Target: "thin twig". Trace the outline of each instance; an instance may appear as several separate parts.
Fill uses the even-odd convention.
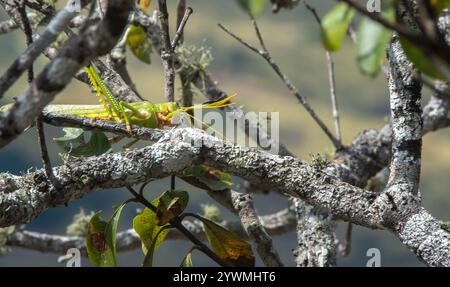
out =
[[[177,69],[181,84],[182,95],[181,104],[184,107],[189,107],[193,105],[193,93],[191,87],[191,80],[189,76],[185,73],[183,69]],[[186,0],[178,0],[177,5],[177,27],[181,27],[186,15],[186,7],[187,5]],[[185,29],[181,29],[181,33],[179,33],[179,44],[183,44],[185,35],[184,30]],[[193,116],[193,111],[191,110],[187,113]],[[191,119],[191,123],[195,123],[192,117]]]
[[[54,6],[49,5],[49,4],[42,1],[33,2],[28,0],[24,0],[24,5],[28,6],[28,7],[37,11],[47,16],[51,16],[55,11],[53,7]]]
[[[187,6],[187,1],[185,0],[177,0],[177,27],[180,27],[185,15],[185,13]],[[184,31],[182,31],[182,33],[180,35],[180,43],[183,43],[184,41]]]
[[[40,150],[40,154],[47,179],[50,181],[53,181],[53,175],[52,168],[45,140],[45,136],[43,124],[42,115],[40,115],[36,120],[37,139],[39,146]],[[33,42],[33,32],[26,10],[24,1],[23,3],[18,3],[18,9],[24,29],[24,32],[26,36],[26,43],[28,48]],[[32,63],[28,68],[28,83],[31,84],[34,80],[34,68]]]
[[[218,24],[219,27],[236,40],[245,46],[265,59],[273,69],[279,77],[280,77],[291,92],[299,101],[302,105],[331,141],[336,149],[338,150],[342,148],[340,141],[335,137],[324,123],[315,112],[308,102],[306,98],[302,95],[294,84],[290,80],[287,76],[273,59],[269,51],[265,48],[264,41],[262,37],[256,21],[252,16],[251,18],[259,41],[262,47],[262,50],[260,50],[244,40],[235,34],[229,29],[222,24]]]
[[[336,90],[336,84],[333,58],[330,52],[326,50],[326,55],[328,74],[330,89],[330,93],[332,105],[334,123],[335,125],[336,137],[342,144],[342,136],[340,124],[340,120]],[[303,2],[305,6],[313,15],[320,26],[321,24],[321,20],[315,8],[311,6],[306,2]]]
[[[188,20],[190,16],[193,12],[193,10],[191,7],[187,7],[182,18],[180,23],[179,23],[177,32],[176,33],[174,39],[172,43],[172,50],[175,50],[178,45],[183,37],[185,25],[186,25]]]
[[[36,121],[36,123],[37,137],[40,150],[40,154],[45,172],[47,179],[51,182],[53,182],[54,177],[53,175],[53,171],[51,163],[49,156],[47,147],[45,139],[44,127],[43,123],[42,114]]]
[[[350,221],[347,226],[345,241],[340,247],[341,254],[346,257],[347,256],[351,253],[351,247],[352,235],[353,225]]]
[[[26,44],[28,48],[33,42],[33,31],[27,14],[24,1],[17,1],[16,4],[17,5],[24,31],[26,38]],[[34,79],[33,63],[28,68],[27,70],[28,74],[28,83],[30,84]]]
[[[159,0],[159,16],[161,27],[162,50],[161,57],[163,62],[165,78],[165,97],[166,101],[170,102],[174,102],[175,98],[174,94],[175,78],[174,58],[174,54],[171,43],[170,39],[169,28],[169,23],[167,5],[166,0]]]

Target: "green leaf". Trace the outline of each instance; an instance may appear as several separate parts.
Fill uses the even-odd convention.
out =
[[[234,185],[231,175],[225,172],[209,167],[205,165],[196,165],[187,168],[184,172],[183,180],[197,187],[208,190],[217,191],[224,190],[230,188]]]
[[[89,140],[86,145],[82,145],[78,147],[71,150],[70,155],[77,157],[82,157],[97,156],[102,154],[111,152],[112,148],[110,143],[107,137],[103,132],[93,131]]]
[[[193,267],[192,258],[192,254],[193,250],[191,249],[186,255],[183,260],[180,267]]]
[[[116,207],[113,214],[110,219],[106,227],[106,241],[112,252],[113,261],[115,266],[117,262],[116,251],[117,232],[119,219],[121,214],[124,207],[128,202],[124,202]]]
[[[144,63],[151,64],[151,58],[152,46],[150,40],[149,40],[145,31],[141,26],[131,25],[127,37],[127,43],[130,49],[135,56]]]
[[[139,0],[139,6],[142,11],[147,12],[148,12],[150,5],[152,1],[153,0]]]
[[[442,80],[446,80],[445,74],[444,76],[432,61],[431,61],[429,56],[421,49],[417,47],[407,39],[401,36],[400,37],[400,41],[403,48],[409,60],[413,63],[415,67],[428,76],[433,78]],[[441,61],[443,68],[447,68],[450,72],[450,66],[445,63]]]
[[[325,16],[321,24],[321,31],[322,41],[326,49],[330,51],[335,51],[339,50],[345,37],[348,30],[350,24],[355,14],[354,10],[345,3],[339,3],[329,12]]]
[[[101,219],[101,210],[93,215],[88,225],[88,233],[86,241],[86,245],[89,259],[93,266],[105,267],[116,266],[117,264],[116,249],[117,234],[118,224],[123,208],[129,202],[127,201],[116,207],[111,217],[107,223]]]
[[[143,250],[146,255],[143,262],[143,267],[151,267],[153,262],[153,257],[154,253],[166,237],[169,231],[168,227],[169,227],[168,223],[174,218],[182,213],[186,207],[189,199],[188,193],[184,191],[166,191],[151,203],[158,208],[156,214],[146,207],[143,212],[135,217],[133,221],[133,226],[135,230],[140,237],[143,244]]]
[[[101,210],[93,215],[88,225],[88,234],[86,240],[86,244],[87,252],[89,260],[94,267],[114,267],[116,262],[115,261],[113,252],[108,243],[106,239],[106,230],[108,223],[104,221],[100,218]]]
[[[136,232],[139,236],[142,242],[142,248],[145,255],[151,246],[154,238],[159,231],[163,227],[156,225],[156,214],[148,208],[146,208],[133,219],[133,227]],[[155,249],[157,249],[163,241],[168,234],[169,230],[164,230],[160,235],[155,245]],[[151,203],[155,206],[157,206],[159,202],[158,198]]]
[[[175,190],[173,191],[167,191],[162,194],[159,198],[159,202],[157,206],[157,211],[155,223],[156,225],[161,226],[168,224],[171,220],[182,213],[185,209],[188,203],[189,199],[189,194],[185,191],[179,191]]]
[[[195,217],[203,222],[208,241],[215,253],[224,261],[235,267],[252,267],[255,263],[255,259],[252,250],[251,245],[234,234],[216,223],[200,216]]]
[[[386,28],[382,25],[366,17],[363,18],[358,31],[357,40],[357,57],[360,70],[365,74],[372,76],[376,76],[380,71],[382,62],[386,57],[386,52],[387,46],[392,35],[392,31]],[[394,8],[384,12],[383,13],[384,18],[390,20],[394,20],[395,16]]]
[[[253,16],[256,17],[260,16],[264,11],[267,6],[268,2],[267,0],[238,0],[238,2],[242,8]]]
[[[74,157],[82,157],[97,156],[105,153],[109,153],[112,149],[111,145],[107,137],[103,132],[95,131],[91,131],[91,136],[87,144],[84,139],[84,131],[80,129],[75,128],[64,128],[63,130],[65,134],[63,137],[55,138],[54,139],[55,142],[64,149],[65,152]]]
[[[76,143],[77,144],[83,144],[85,143],[84,138],[84,130],[80,128],[71,128],[65,127],[67,128],[63,128],[64,136],[56,138],[52,138],[59,146],[65,150],[69,148],[71,148],[72,144]]]
[[[450,0],[431,0],[431,3],[435,13],[437,14],[435,15],[440,15],[444,9],[450,8]]]
[[[143,267],[152,267],[153,265],[153,256],[157,248],[158,242],[162,241],[165,238],[161,239],[160,240],[160,236],[162,235],[165,237],[167,235],[163,235],[164,232],[168,231],[170,227],[169,225],[165,225],[167,226],[163,226],[158,232],[153,239],[151,244],[149,248],[148,247],[148,251],[145,256],[143,263]]]

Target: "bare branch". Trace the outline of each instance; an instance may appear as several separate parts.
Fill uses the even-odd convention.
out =
[[[58,36],[67,26],[74,17],[78,14],[73,7],[72,1],[69,1],[67,5],[53,18],[35,42],[27,48],[25,52],[18,58],[14,62],[0,79],[0,98],[2,98],[4,94],[14,83],[20,76],[51,43],[55,41]],[[2,1],[1,3],[7,11],[10,9],[5,7],[11,7],[15,1],[9,0],[7,1]],[[90,1],[84,0],[80,3],[83,7]]]
[[[166,0],[158,0],[159,13],[159,17],[161,26],[161,37],[162,47],[161,56],[163,63],[164,67],[165,81],[165,97],[166,101],[170,102],[174,102],[175,98],[175,92],[174,88],[175,84],[175,79],[174,56],[174,52],[171,45],[169,27],[169,15],[167,9],[167,5]]]
[[[327,50],[325,51],[326,55],[327,64],[329,83],[330,89],[330,93],[332,105],[332,112],[335,126],[336,138],[342,145],[342,135],[340,126],[340,122],[338,104],[336,92],[336,84],[333,58],[330,52]],[[321,24],[321,20],[317,12],[314,7],[310,6],[305,0],[304,3],[305,6],[313,15],[320,27]]]
[[[307,206],[296,197],[294,200],[297,217],[297,237],[298,246],[294,251],[295,260],[297,267],[329,267],[336,266],[336,240],[334,230],[335,229],[332,217],[329,213],[319,208],[312,208]]]
[[[265,59],[276,73],[280,77],[291,92],[299,101],[313,119],[319,126],[332,142],[336,149],[340,149],[342,146],[340,142],[336,138],[315,112],[306,99],[299,91],[297,88],[280,68],[277,63],[273,60],[271,55],[268,50],[265,49],[264,41],[263,40],[255,19],[252,19],[253,24],[262,47],[262,51],[247,42],[232,32],[232,31],[221,24],[219,24],[219,27],[236,40],[245,46]]]
[[[241,194],[234,191],[231,196],[234,207],[238,212],[242,225],[249,236],[255,243],[259,254],[266,267],[282,267],[283,264],[279,256],[272,243],[272,239],[262,225],[253,206],[253,201],[251,195],[247,194]]]
[[[188,20],[190,16],[193,12],[193,10],[191,7],[187,7],[179,25],[173,41],[171,45],[173,50],[175,50],[183,36],[184,32],[185,25],[186,25]]]

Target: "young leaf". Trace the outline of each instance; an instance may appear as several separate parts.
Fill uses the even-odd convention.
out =
[[[435,13],[437,14],[435,15],[440,15],[443,10],[447,8],[450,8],[450,0],[431,0],[431,3]]]
[[[64,129],[63,127],[64,136],[56,138],[52,138],[59,146],[65,150],[67,150],[71,148],[73,144],[83,144],[85,143],[84,138],[84,130],[80,128],[71,128],[65,127]]]
[[[139,6],[142,11],[147,12],[148,12],[150,5],[152,1],[150,0],[139,0]]]
[[[233,266],[240,267],[252,267],[255,263],[255,259],[252,250],[251,245],[238,237],[238,236],[212,221],[197,215],[197,218],[203,222],[208,241],[216,254],[223,260]]]
[[[106,153],[110,152],[112,149],[111,145],[107,137],[103,132],[93,131],[91,132],[91,136],[87,144],[84,139],[84,131],[80,129],[68,128],[64,128],[63,130],[65,134],[63,137],[55,138],[54,137],[54,141],[64,149],[64,151],[74,157],[82,157],[97,156]]]
[[[114,257],[113,252],[108,245],[106,238],[106,230],[108,223],[100,219],[101,211],[99,211],[92,217],[88,225],[88,234],[86,240],[86,244],[87,252],[89,260],[94,267],[114,267],[116,263]]]
[[[152,47],[151,43],[148,38],[146,33],[142,27],[135,25],[131,25],[127,37],[127,43],[130,49],[135,56],[144,63],[151,64],[151,57]]]
[[[115,266],[117,262],[116,251],[116,246],[117,234],[118,224],[120,217],[122,211],[127,202],[124,202],[116,207],[113,214],[110,219],[106,227],[106,240],[107,244],[111,250],[112,251],[112,255],[113,261]]]
[[[145,256],[143,263],[143,267],[152,267],[153,265],[153,256],[157,248],[158,241],[159,243],[161,234],[170,228],[169,225],[165,225],[167,226],[163,226],[158,232],[153,239],[151,244]],[[163,237],[162,241],[164,239]]]
[[[167,191],[162,194],[159,198],[159,202],[157,208],[157,212],[155,221],[156,225],[161,226],[165,225],[171,221],[174,218],[182,213],[186,207],[189,199],[189,194],[185,191],[179,191],[173,190],[175,191]]]
[[[193,267],[192,259],[192,255],[193,249],[191,249],[186,255],[183,260],[180,267]]]
[[[111,145],[106,135],[102,132],[92,131],[91,136],[87,144],[78,146],[77,148],[73,148],[69,153],[75,157],[82,157],[97,156],[105,153],[109,153],[112,149]]]
[[[387,46],[393,32],[380,24],[366,17],[363,18],[358,31],[357,42],[357,57],[360,70],[365,74],[371,76],[375,76],[380,72],[382,61],[385,59]],[[383,13],[384,18],[390,20],[394,20],[395,16],[394,9],[390,9]]]
[[[208,190],[217,191],[224,190],[230,188],[234,185],[231,175],[225,172],[209,167],[205,165],[197,165],[187,168],[184,172],[185,177],[181,178],[194,186],[204,189]]]
[[[267,0],[238,0],[238,2],[242,8],[253,16],[256,17],[260,16],[264,11],[267,6],[268,2]]]
[[[156,235],[160,230],[163,227],[156,225],[156,214],[148,208],[146,208],[133,219],[133,227],[136,232],[139,236],[142,242],[142,248],[145,255],[151,246],[153,240]],[[169,231],[167,229],[161,232],[155,245],[155,249],[157,249],[165,238]],[[155,206],[157,206],[159,202],[158,198],[151,203]]]
[[[345,37],[350,24],[355,14],[355,11],[345,3],[339,3],[329,12],[325,16],[322,22],[321,27],[321,31],[322,41],[326,49],[330,51],[335,51],[339,50]]]
[[[428,76],[433,78],[442,80],[446,80],[446,78],[437,67],[435,63],[432,62],[427,54],[421,49],[417,47],[407,39],[401,36],[400,37],[400,41],[403,48],[409,60],[413,63],[415,67]],[[441,61],[443,68],[450,71],[450,66]]]

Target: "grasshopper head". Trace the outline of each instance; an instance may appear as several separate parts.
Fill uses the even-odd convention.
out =
[[[183,112],[182,108],[181,110],[177,103],[173,102],[168,102],[170,103],[164,103],[160,105],[160,110],[159,112],[163,114],[167,120],[169,120],[178,113]]]

